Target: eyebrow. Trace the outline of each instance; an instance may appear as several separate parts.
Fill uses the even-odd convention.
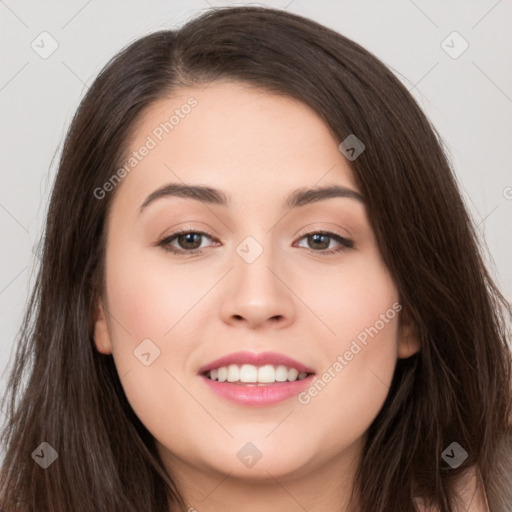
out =
[[[222,191],[208,186],[200,185],[191,185],[176,183],[170,183],[156,190],[149,195],[142,204],[139,209],[139,215],[150,204],[158,199],[166,197],[180,197],[197,200],[210,204],[225,207],[229,207],[231,203],[231,197]],[[312,188],[301,188],[294,191],[288,196],[283,205],[285,211],[304,206],[334,197],[349,198],[357,200],[364,204],[366,199],[358,192],[349,188],[337,185],[329,185],[331,186]]]

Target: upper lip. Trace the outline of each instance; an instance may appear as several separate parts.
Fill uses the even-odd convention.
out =
[[[286,355],[269,351],[256,354],[251,352],[243,351],[235,352],[210,362],[198,369],[200,374],[205,373],[210,370],[215,369],[232,364],[242,365],[243,364],[250,364],[256,366],[261,366],[269,364],[276,365],[282,365],[296,369],[300,372],[311,373],[315,373],[314,370]]]

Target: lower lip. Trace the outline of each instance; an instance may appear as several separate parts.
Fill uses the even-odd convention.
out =
[[[299,381],[278,383],[261,386],[255,384],[245,385],[237,384],[226,382],[220,382],[212,380],[203,375],[200,376],[213,392],[219,396],[238,405],[257,406],[266,406],[274,404],[290,398],[297,395],[311,384],[314,375],[311,375]]]

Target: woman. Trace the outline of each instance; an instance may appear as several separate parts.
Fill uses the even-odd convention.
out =
[[[488,510],[502,512],[511,509],[511,360],[506,322],[512,312],[483,266],[476,236],[436,132],[405,88],[381,62],[354,42],[310,20],[282,11],[255,6],[213,9],[176,31],[162,31],[139,39],[108,63],[83,99],[67,136],[48,212],[42,265],[22,330],[10,387],[9,421],[3,439],[7,449],[1,475],[0,507],[4,510],[105,511],[330,510],[368,512]],[[16,398],[25,372],[29,378],[18,404]]]

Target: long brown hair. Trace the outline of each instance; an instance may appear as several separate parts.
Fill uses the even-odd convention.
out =
[[[7,424],[1,439],[7,451],[1,470],[0,506],[4,511],[97,512],[168,512],[170,506],[187,509],[156,452],[154,440],[128,404],[111,356],[94,350],[91,318],[102,286],[106,215],[115,191],[98,200],[93,194],[119,169],[132,129],[149,106],[181,87],[208,83],[220,77],[241,81],[303,101],[321,116],[339,142],[354,133],[367,149],[350,164],[360,189],[367,198],[368,215],[385,262],[394,278],[404,309],[414,320],[421,343],[421,352],[398,363],[387,400],[369,430],[354,489],[363,512],[409,512],[416,509],[412,497],[421,497],[443,512],[454,511],[457,481],[470,466],[479,468],[493,512],[512,510],[511,352],[507,344],[512,309],[500,293],[484,266],[479,242],[438,135],[408,91],[385,65],[358,44],[311,20],[287,12],[263,7],[234,7],[209,10],[177,30],[163,30],[141,38],[124,49],[106,65],[83,98],[66,137],[47,217],[42,261],[20,333],[8,390]],[[455,441],[469,454],[463,464],[455,470],[445,463],[441,453]],[[45,441],[58,453],[58,459],[45,470],[35,463],[32,454]]]

